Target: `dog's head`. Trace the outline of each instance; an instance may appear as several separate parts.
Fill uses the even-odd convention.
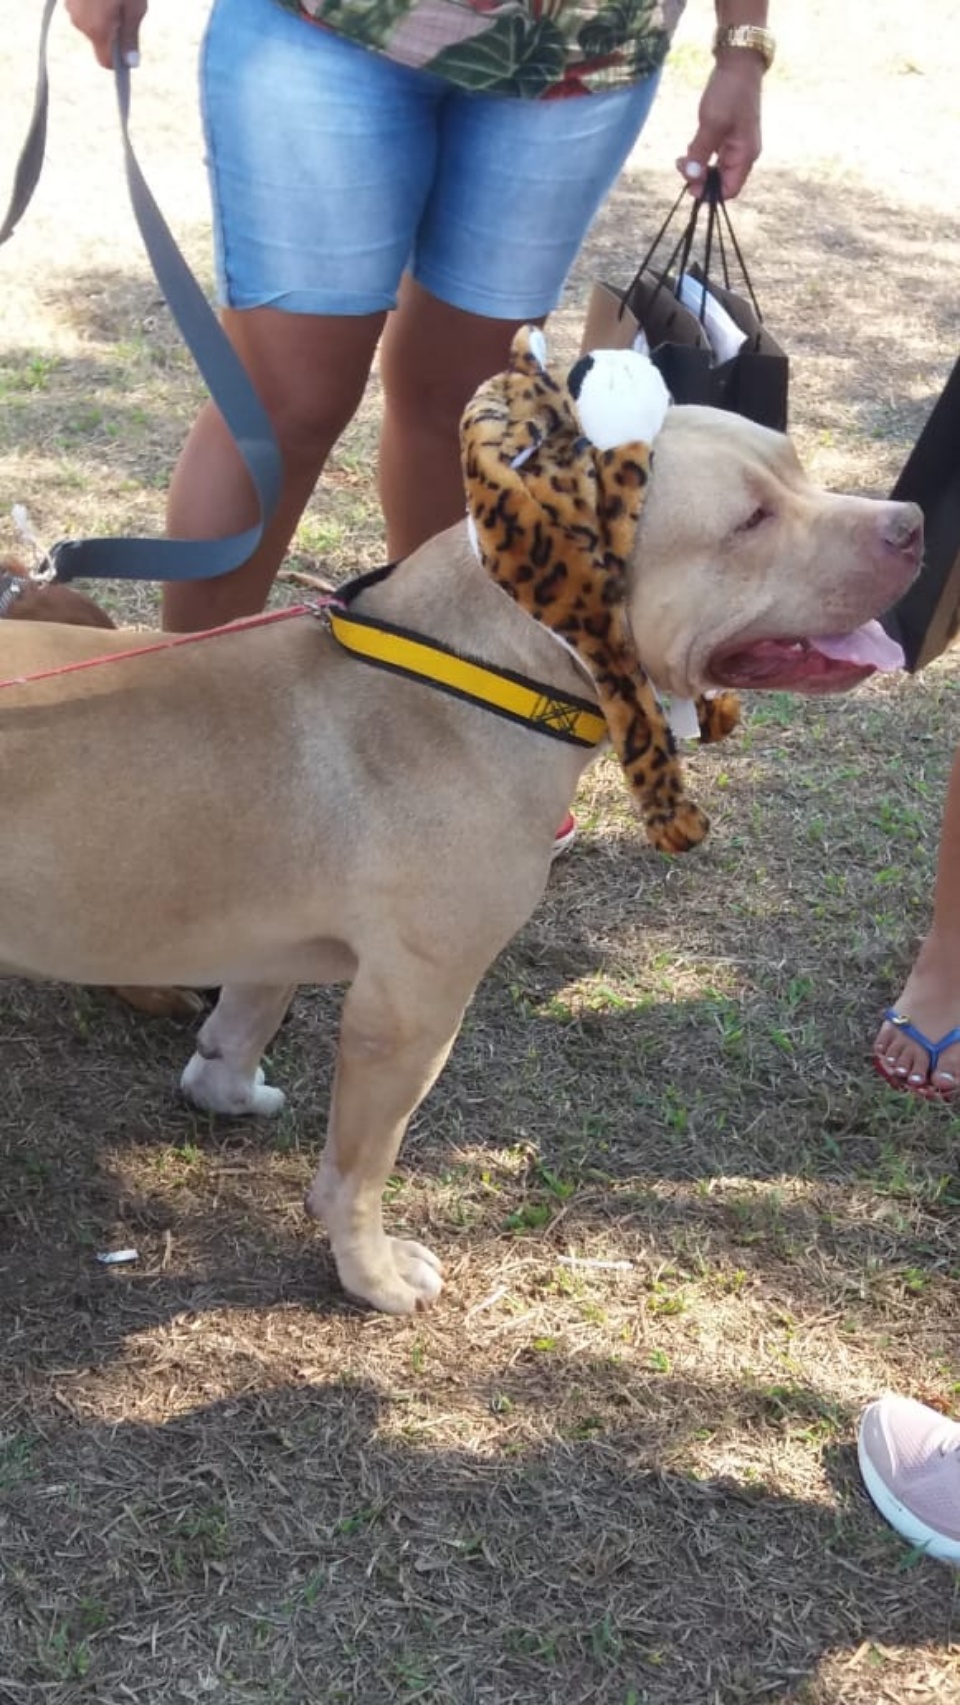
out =
[[[630,580],[629,612],[648,672],[663,690],[691,693],[715,687],[777,689],[811,694],[847,690],[878,670],[901,666],[904,658],[875,619],[897,601],[918,570],[923,546],[923,517],[916,505],[826,493],[808,479],[788,438],[737,416],[707,408],[671,408],[656,444],[656,469],[639,527]]]
[[[668,395],[653,365],[632,351],[586,355],[561,379],[546,371],[543,334],[524,327],[515,340],[508,369],[481,387],[463,415],[462,439],[468,506],[479,554],[489,573],[523,608],[571,645],[592,676],[612,740],[654,846],[682,851],[704,838],[707,819],[685,795],[675,745],[656,689],[696,699],[703,738],[719,738],[736,724],[739,702],[723,688],[766,686],[809,691],[840,690],[901,659],[873,618],[896,599],[918,566],[923,524],[916,506],[832,497],[809,485],[786,438],[714,409],[670,408]]]

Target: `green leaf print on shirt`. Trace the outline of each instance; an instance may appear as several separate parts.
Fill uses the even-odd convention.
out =
[[[585,21],[577,33],[577,45],[588,63],[629,47],[632,67],[636,77],[647,76],[660,67],[670,45],[666,32],[650,23],[656,8],[655,0],[612,0],[591,18]]]
[[[382,48],[401,19],[405,18],[412,9],[413,0],[345,0],[328,0],[313,13],[315,18],[343,36],[365,45],[375,44]]]
[[[495,18],[489,27],[473,39],[447,47],[425,64],[424,69],[470,90],[534,99],[562,79],[569,53],[568,42],[561,28],[551,18],[534,18],[514,12]]]

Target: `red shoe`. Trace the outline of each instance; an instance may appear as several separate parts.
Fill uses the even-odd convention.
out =
[[[568,812],[556,833],[551,857],[554,859],[568,850],[577,838],[578,830],[576,820],[572,812]]]

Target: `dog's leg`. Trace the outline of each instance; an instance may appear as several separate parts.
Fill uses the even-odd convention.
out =
[[[361,972],[345,998],[326,1149],[305,1200],[306,1211],[326,1224],[343,1289],[387,1313],[408,1314],[434,1301],[442,1286],[440,1264],[431,1251],[417,1242],[386,1236],[382,1219],[382,1192],[394,1164],[409,1118],[441,1071],[458,1030],[470,991],[443,989],[424,984],[422,968],[417,982],[398,984]]]
[[[113,986],[110,992],[126,1005],[148,1016],[162,1018],[195,1019],[205,1011],[205,1004],[200,995],[191,990],[179,988],[162,988],[131,986]]]
[[[181,1076],[181,1088],[186,1097],[198,1107],[223,1114],[268,1116],[278,1113],[286,1100],[282,1090],[266,1085],[258,1060],[276,1031],[296,989],[296,984],[283,986],[226,985],[215,1008],[200,1030],[197,1049]]]

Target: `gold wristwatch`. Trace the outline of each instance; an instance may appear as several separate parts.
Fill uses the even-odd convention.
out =
[[[713,44],[713,54],[727,48],[734,48],[752,50],[759,54],[763,62],[764,70],[769,70],[775,58],[776,42],[772,32],[762,26],[746,24],[719,27],[716,31]]]

